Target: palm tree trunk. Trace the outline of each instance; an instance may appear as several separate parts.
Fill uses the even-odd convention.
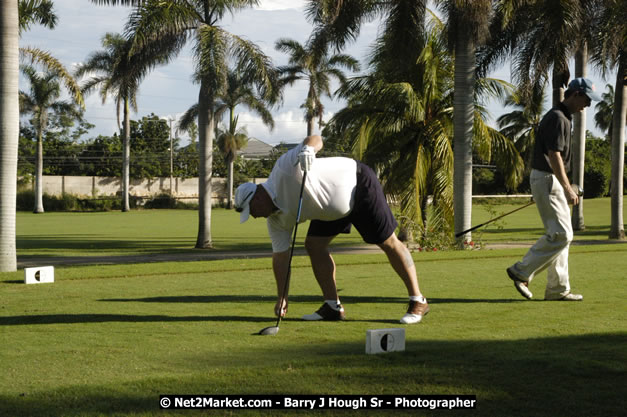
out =
[[[307,136],[309,136],[313,135],[314,130],[315,126],[315,118],[309,118],[311,119],[307,120]]]
[[[625,78],[627,69],[624,64],[624,58],[619,65],[617,73],[614,102],[613,125],[612,141],[611,146],[611,176],[612,180],[611,185],[611,225],[609,238],[623,240],[625,239],[623,216],[623,182],[625,143],[625,122],[627,115],[627,85],[625,85]]]
[[[125,96],[124,103],[124,126],[123,149],[122,185],[123,200],[122,205],[122,211],[126,212],[130,211],[129,196],[130,174],[130,128],[129,105],[129,100]]]
[[[560,102],[564,100],[564,86],[568,81],[568,67],[563,64],[563,63],[556,61],[553,66],[552,87],[552,105],[553,107],[557,106]]]
[[[38,126],[37,139],[36,159],[35,174],[35,196],[34,213],[44,213],[43,202],[43,134],[41,124],[41,120],[39,128]]]
[[[17,0],[2,0],[0,4],[0,272],[11,272],[17,270],[16,249],[16,195],[19,125],[18,81],[19,77],[18,62],[18,13]]]
[[[199,131],[199,190],[198,194],[199,200],[199,224],[196,248],[212,248],[211,227],[212,183],[211,185],[212,173],[212,152],[214,133],[213,100],[203,82],[201,82],[198,107],[199,113],[198,117]]]
[[[585,147],[586,131],[586,112],[585,108],[580,113],[576,113],[573,117],[574,121],[574,127],[572,149],[572,182],[583,187],[584,173]],[[575,77],[586,77],[587,73],[587,62],[588,58],[587,47],[585,41],[575,55]],[[573,207],[572,219],[571,217],[573,230],[578,231],[585,230],[583,207],[583,196],[579,198],[579,203]]]
[[[471,223],[472,199],[472,142],[474,115],[474,109],[475,53],[474,43],[469,37],[456,36],[455,47],[454,104],[454,177],[454,222],[455,234],[470,228]],[[466,233],[458,243],[463,247],[463,241],[471,241],[471,233]]]
[[[228,163],[228,176],[227,180],[228,194],[227,208],[232,210],[233,206],[233,185],[234,163],[234,158],[230,157]]]

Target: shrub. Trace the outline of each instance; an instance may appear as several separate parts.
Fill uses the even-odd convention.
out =
[[[609,142],[602,140],[589,140],[586,144],[586,150],[584,166],[584,182],[583,186],[584,190],[584,198],[592,198],[606,196],[609,194],[609,186],[611,174],[611,151]]]
[[[153,198],[146,201],[143,208],[152,209],[197,209],[199,204],[191,203],[186,203],[166,193],[157,195]]]
[[[44,210],[48,212],[65,211],[104,211],[121,210],[121,203],[120,199],[116,198],[105,197],[92,199],[86,198],[82,198],[69,194],[64,194],[60,196],[54,196],[44,193],[42,197]],[[33,211],[35,201],[34,192],[30,190],[17,192],[16,205],[17,211]],[[131,199],[131,207],[136,206],[135,201]]]
[[[610,176],[608,175],[607,168],[599,165],[600,164],[590,164],[585,166],[584,173],[584,198],[594,198],[606,196],[609,192],[609,188]]]
[[[168,194],[160,194],[151,199],[146,201],[143,207],[150,209],[172,209],[176,208],[177,202],[175,198]]]

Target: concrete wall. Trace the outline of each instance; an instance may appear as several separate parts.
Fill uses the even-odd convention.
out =
[[[85,198],[92,198],[121,195],[122,191],[121,179],[117,177],[60,176],[43,176],[43,190],[46,194],[59,196],[65,193]],[[129,192],[132,196],[149,198],[164,193],[170,193],[170,177],[161,177],[151,179],[135,180],[131,179],[129,186]],[[189,202],[196,202],[198,198],[198,178],[172,178],[173,196]],[[226,178],[212,178],[212,194],[213,204],[224,203],[227,197]],[[31,182],[31,190],[33,185]]]

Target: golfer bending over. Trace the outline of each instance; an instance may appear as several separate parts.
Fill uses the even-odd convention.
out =
[[[590,105],[592,99],[599,102],[600,98],[595,92],[591,81],[583,78],[576,78],[570,82],[565,93],[565,99],[545,115],[538,126],[530,177],[531,191],[546,232],[530,249],[521,261],[507,268],[507,273],[522,296],[528,299],[533,298],[528,286],[536,274],[547,268],[547,282],[544,299],[550,300],[579,301],[583,299],[583,295],[570,293],[568,262],[569,247],[573,237],[569,204],[578,204],[578,193],[572,189],[567,174],[570,167],[571,123],[572,114],[581,111]]]
[[[304,244],[310,258],[315,277],[322,291],[325,302],[316,312],[303,316],[303,320],[344,320],[345,314],[337,293],[334,261],[328,249],[330,242],[340,233],[349,233],[352,223],[366,242],[377,244],[386,254],[393,268],[403,281],[409,294],[409,307],[401,322],[407,324],[420,322],[429,310],[427,302],[420,292],[414,262],[408,249],[399,241],[394,233],[397,223],[386,201],[381,185],[372,169],[362,163],[348,158],[338,157],[315,159],[315,155],[323,146],[322,138],[316,134],[306,138],[301,145],[289,151],[278,159],[267,181],[262,184],[245,183],[239,186],[235,193],[235,207],[240,213],[240,223],[245,222],[249,216],[267,218],[267,225],[273,248],[273,270],[277,285],[278,300],[275,306],[275,314],[284,317],[289,307],[284,292],[290,253],[290,236],[296,221],[303,171],[307,171],[300,221],[312,220]]]

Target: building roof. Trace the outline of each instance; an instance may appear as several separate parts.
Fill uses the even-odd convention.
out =
[[[261,159],[269,156],[274,148],[274,147],[262,141],[255,138],[249,138],[247,145],[238,152],[243,158],[248,159]]]

